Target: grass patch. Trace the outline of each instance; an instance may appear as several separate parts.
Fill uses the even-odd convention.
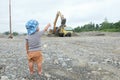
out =
[[[105,30],[101,30],[99,31],[106,32],[120,32],[120,29],[103,29]]]

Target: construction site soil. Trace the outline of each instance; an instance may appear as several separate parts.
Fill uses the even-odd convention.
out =
[[[82,33],[77,33],[75,34],[71,37],[48,37],[44,35],[42,38],[42,49],[44,60],[42,66],[42,75],[40,76],[38,75],[36,65],[34,65],[35,71],[34,75],[30,75],[28,67],[28,62],[26,53],[25,48],[25,36],[14,37],[13,39],[9,39],[5,36],[0,37],[0,80],[120,80],[120,33],[115,33],[95,32],[84,32]]]

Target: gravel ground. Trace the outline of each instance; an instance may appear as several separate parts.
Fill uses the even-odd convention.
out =
[[[99,36],[91,35],[93,36],[84,36],[66,37],[42,37],[42,45],[43,55],[44,59],[42,67],[42,74],[40,77],[37,73],[37,69],[35,64],[34,66],[36,71],[34,75],[29,75],[28,64],[25,49],[25,42],[24,37],[15,37],[14,39],[0,38],[0,80],[120,80],[120,37],[117,32],[117,34],[119,36],[109,36],[105,35]]]

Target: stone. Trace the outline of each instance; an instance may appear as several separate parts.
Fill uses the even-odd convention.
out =
[[[120,65],[120,62],[117,63]]]
[[[113,62],[112,59],[108,58],[104,60],[106,61],[104,62],[108,63],[112,63]]]
[[[0,71],[5,71],[5,65],[0,65]]]
[[[94,53],[89,53],[89,55],[94,55]]]
[[[103,74],[107,75],[111,74],[109,72],[104,72]]]
[[[46,48],[47,46],[48,45],[44,44],[43,47]]]
[[[98,68],[99,71],[103,70],[101,69],[103,68]]]
[[[52,77],[51,76],[51,75],[47,73],[43,74],[48,78]]]
[[[23,78],[22,80],[27,80]]]
[[[62,67],[66,67],[67,65],[64,61],[62,64]]]
[[[89,65],[91,69],[96,70],[98,69],[98,62],[88,62],[88,66]]]
[[[72,71],[72,68],[69,68],[66,70],[71,71]]]
[[[55,64],[59,64],[58,60],[56,58],[53,63]]]
[[[8,80],[10,79],[6,76],[1,76],[1,80]]]
[[[91,73],[93,73],[95,75],[100,75],[100,72],[96,71],[91,71]]]
[[[16,76],[11,74],[12,79],[15,79],[16,77]]]
[[[82,60],[78,62],[80,67],[86,67],[87,63],[87,61],[86,60]]]

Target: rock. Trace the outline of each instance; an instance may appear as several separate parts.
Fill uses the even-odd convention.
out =
[[[16,77],[16,75],[13,75],[11,74],[12,79],[15,79]]]
[[[109,75],[111,73],[109,72],[103,72],[104,75]]]
[[[88,65],[92,68],[98,67],[98,62],[88,62]]]
[[[24,77],[22,80],[26,80]]]
[[[66,67],[67,65],[64,61],[62,64],[62,67]]]
[[[120,65],[118,61],[114,61],[115,66],[119,66]]]
[[[103,68],[98,68],[99,71],[103,70],[101,69]]]
[[[1,70],[5,71],[5,65],[0,65],[0,72]]]
[[[69,68],[66,70],[71,71],[72,71],[72,68]]]
[[[98,62],[89,62],[89,64],[94,65],[98,65]]]
[[[58,60],[56,58],[53,63],[55,64],[59,64]]]
[[[69,59],[65,59],[68,61],[72,60],[68,58]]]
[[[117,63],[120,65],[120,62]]]
[[[9,80],[7,76],[1,76],[1,80]]]
[[[89,55],[94,55],[94,53],[89,53]]]
[[[88,62],[89,68],[93,70],[98,70],[99,64],[98,66],[98,62]]]
[[[100,72],[96,71],[91,71],[92,74],[96,75],[100,75]]]
[[[86,74],[90,75],[92,73],[89,72]]]
[[[43,47],[46,48],[47,46],[48,45],[44,44]]]
[[[114,61],[112,59],[108,58],[104,60],[106,61],[104,62],[108,63],[112,63]]]
[[[61,57],[57,59],[61,62],[59,63],[61,63],[65,60]]]
[[[47,73],[43,74],[48,78],[52,77],[51,76],[51,75]]]
[[[87,61],[86,60],[83,60],[79,61],[79,66],[82,67],[86,67],[87,63]]]

